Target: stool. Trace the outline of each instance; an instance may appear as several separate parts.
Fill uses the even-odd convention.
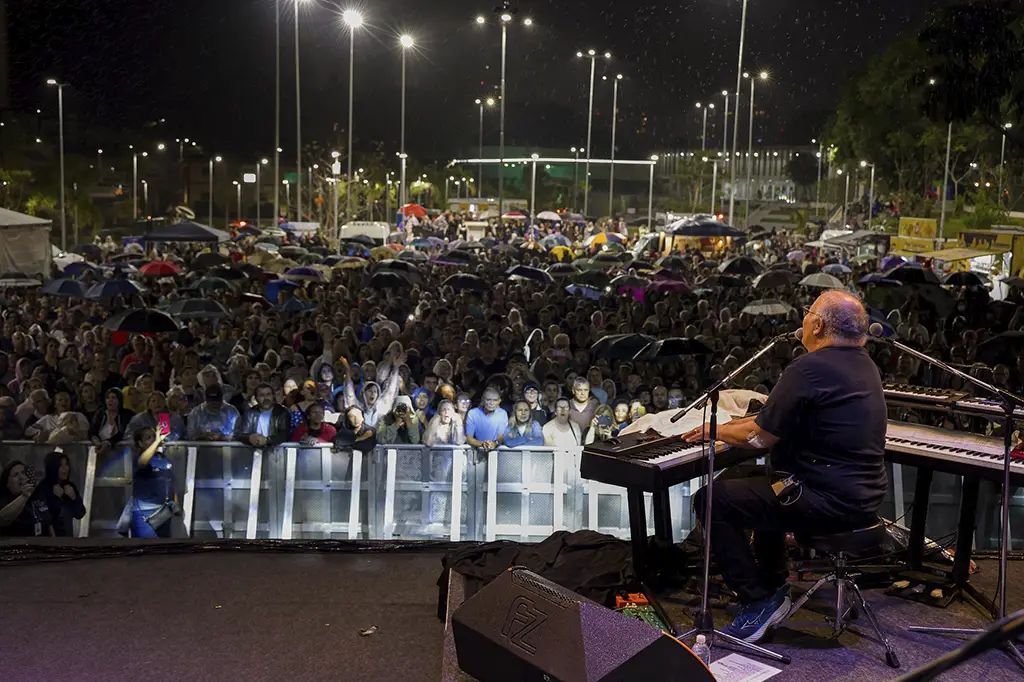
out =
[[[894,649],[883,633],[875,616],[853,578],[857,575],[848,569],[847,560],[849,554],[877,553],[882,549],[886,533],[884,524],[880,522],[869,527],[833,534],[798,534],[796,539],[799,544],[827,557],[830,572],[819,580],[792,605],[784,620],[788,619],[805,604],[812,595],[825,584],[833,584],[837,591],[836,602],[836,614],[832,629],[837,635],[845,630],[856,616],[858,607],[865,615],[875,633],[886,649],[886,661],[892,668],[900,668],[900,662]]]

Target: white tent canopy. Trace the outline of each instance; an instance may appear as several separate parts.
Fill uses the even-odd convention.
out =
[[[0,228],[15,227],[33,227],[52,226],[52,221],[45,219],[27,215],[6,209],[0,207]]]
[[[31,275],[49,276],[52,258],[50,242],[50,233],[52,221],[0,208],[0,272],[18,271]]]

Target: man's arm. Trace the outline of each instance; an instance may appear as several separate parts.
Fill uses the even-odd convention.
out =
[[[733,421],[718,426],[717,439],[731,446],[748,449],[769,449],[778,442],[779,437],[760,427],[752,417]]]
[[[476,417],[475,413],[472,409],[467,415],[465,430],[466,442],[473,447],[480,447],[483,445],[483,441],[479,440],[475,437],[476,429]]]

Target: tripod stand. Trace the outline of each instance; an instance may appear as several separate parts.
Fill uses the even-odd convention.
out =
[[[868,329],[871,335],[890,344],[896,348],[985,390],[996,396],[1003,409],[1004,429],[1003,491],[1002,498],[998,591],[999,597],[997,620],[1003,619],[1006,615],[1006,595],[1007,563],[1009,547],[1009,513],[1011,470],[1011,452],[1013,448],[1014,415],[1016,407],[1024,405],[1024,398],[1003,390],[894,340],[882,336],[882,326],[876,322]],[[936,634],[975,635],[986,632],[980,629],[944,628],[909,626],[909,631]],[[1008,656],[1024,670],[1024,656],[1010,638],[1002,646]]]
[[[710,521],[712,509],[717,435],[717,413],[720,390],[732,380],[757,361],[781,341],[792,338],[793,334],[785,334],[776,337],[767,345],[728,375],[711,387],[705,394],[689,405],[681,409],[670,421],[675,422],[692,410],[706,405],[710,405],[709,433],[705,444],[708,475],[705,498],[705,510],[703,527],[703,566],[701,608],[692,629],[679,637],[684,640],[697,635],[704,635],[710,644],[717,637],[733,645],[779,662],[788,664],[792,661],[789,656],[779,654],[719,631],[715,628],[713,615],[709,605],[710,572],[711,550],[711,534]]]

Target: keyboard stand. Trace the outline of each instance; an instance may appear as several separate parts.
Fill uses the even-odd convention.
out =
[[[672,636],[676,636],[679,632],[678,627],[661,605],[648,584],[653,574],[648,561],[648,541],[645,502],[643,489],[636,487],[627,487],[627,501],[634,571],[637,576],[641,590],[657,614],[668,627]],[[655,529],[655,537],[660,541],[672,542],[671,513],[667,489],[661,489],[653,493],[652,507]]]
[[[924,565],[926,525],[933,471],[922,466],[917,469],[913,510],[908,551],[908,565],[912,574],[905,576],[913,580],[937,584],[949,591],[940,603],[942,607],[948,606],[953,600],[965,597],[993,618],[998,610],[993,601],[970,583],[970,568],[980,489],[980,478],[964,476],[958,520],[957,539],[953,566],[950,572],[942,571],[942,575],[949,576],[943,581],[932,569]],[[932,605],[936,603],[928,594],[915,595],[907,594],[906,598]]]

